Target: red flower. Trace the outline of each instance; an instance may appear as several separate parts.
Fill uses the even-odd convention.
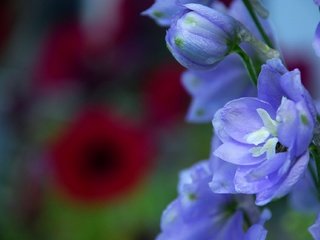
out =
[[[184,89],[180,81],[181,75],[184,69],[177,63],[170,63],[168,64],[164,64],[160,66],[151,73],[146,79],[146,85],[144,97],[146,108],[147,117],[149,122],[153,124],[156,123],[156,124],[165,125],[172,123],[180,119],[181,121],[183,120],[188,108],[190,98]]]
[[[59,137],[54,145],[52,155],[52,161],[54,172],[54,178],[55,182],[60,189],[69,196],[79,201],[86,202],[100,202],[105,201],[120,194],[132,188],[146,173],[151,161],[152,155],[152,148],[149,140],[146,134],[142,131],[132,126],[127,120],[118,118],[111,113],[107,112],[102,109],[97,108],[89,110],[83,112],[79,117],[75,119],[71,126]]]
[[[67,82],[79,78],[79,71],[81,65],[83,65],[85,53],[85,45],[83,33],[77,23],[70,22],[68,23],[58,25],[47,37],[42,48],[41,47],[38,63],[35,70],[35,79],[37,86],[45,89],[58,88],[64,87]]]

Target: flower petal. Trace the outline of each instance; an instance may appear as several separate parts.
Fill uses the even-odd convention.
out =
[[[251,154],[250,149],[250,145],[243,144],[232,141],[230,141],[224,143],[215,150],[214,155],[219,158],[230,163],[238,165],[253,165],[261,162],[266,159],[264,158],[266,157],[259,156],[261,157],[253,157]]]
[[[275,118],[275,113],[271,105],[256,98],[247,97],[234,100],[229,102],[221,109],[215,114],[213,121],[213,125],[215,128],[217,134],[222,141],[228,140],[228,136],[239,142],[243,143],[247,143],[247,136],[251,133],[257,131],[263,127],[263,122],[260,116],[257,111],[257,109],[263,109],[268,112],[271,118]]]

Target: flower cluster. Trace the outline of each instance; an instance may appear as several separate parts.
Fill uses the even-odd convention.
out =
[[[311,179],[312,186],[304,189],[315,191],[315,186],[320,187],[320,154],[317,129],[319,125],[315,106],[309,93],[302,84],[299,69],[288,70],[279,49],[267,19],[268,13],[258,0],[234,0],[228,8],[220,1],[181,1],[168,0],[158,1],[144,13],[152,18],[161,26],[168,27],[166,41],[168,48],[177,61],[188,69],[181,75],[182,84],[192,97],[192,102],[186,120],[193,122],[207,122],[212,121],[214,130],[212,145],[212,154],[209,160],[195,165],[180,174],[179,196],[163,213],[161,226],[162,232],[157,239],[265,239],[267,233],[262,224],[268,218],[251,202],[252,194],[256,196],[255,205],[262,206],[291,192],[296,206],[302,205],[303,199],[296,196],[295,192],[299,185],[303,185],[306,178]],[[317,222],[308,229],[315,239],[319,239],[319,216]],[[316,51],[320,52],[320,31],[318,27],[314,44]],[[312,203],[319,202],[316,197],[310,197]],[[314,1],[318,6],[320,1]]]
[[[209,161],[203,161],[193,166],[189,169],[182,171],[180,175],[180,181],[178,187],[179,197],[171,203],[163,213],[161,223],[162,233],[158,236],[157,240],[173,240],[182,239],[180,240],[205,239],[234,240],[248,240],[265,239],[267,233],[263,226],[264,222],[270,218],[270,211],[264,210],[261,214],[257,207],[253,203],[251,196],[242,195],[214,194],[208,187],[208,182],[212,177],[212,171]]]

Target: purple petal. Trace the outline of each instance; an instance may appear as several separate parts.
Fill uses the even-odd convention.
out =
[[[256,181],[249,181],[251,180],[247,178],[251,176],[249,175],[253,168],[249,167],[243,167],[238,169],[237,169],[234,180],[235,188],[237,192],[241,193],[250,194],[254,194],[258,193],[263,189],[269,188],[273,186],[275,181],[279,180],[275,178],[270,178],[266,176],[266,178],[263,178]]]
[[[231,101],[227,104],[215,114],[213,121],[213,125],[218,136],[223,142],[230,139],[228,138],[230,137],[239,142],[243,143],[247,143],[246,137],[248,134],[258,130],[264,125],[257,111],[258,108],[261,108],[267,111],[271,117],[271,118],[275,119],[275,113],[271,105],[266,102],[260,100],[256,98],[245,97],[247,98],[242,98]]]
[[[313,42],[313,46],[314,50],[318,57],[319,56],[320,58],[320,22],[317,26],[315,33],[315,34]]]
[[[178,5],[175,1],[169,0],[156,0],[154,4],[149,8],[143,12],[142,11],[142,15],[148,16],[153,19],[161,26],[170,26],[171,23],[175,16],[185,9],[182,5]]]
[[[233,141],[229,141],[224,143],[215,150],[214,155],[219,158],[230,163],[238,165],[253,165],[261,162],[265,160],[266,159],[262,156],[258,157],[253,157],[250,151],[251,146],[250,145],[238,143]]]
[[[314,239],[315,240],[320,240],[320,214],[318,214],[316,221],[313,225],[308,228],[309,232],[310,232]]]
[[[280,59],[272,59],[267,61],[267,62],[268,63],[263,65],[260,73],[258,79],[258,98],[270,103],[274,108],[274,110],[278,108],[281,102],[283,96],[285,96],[285,93],[281,87],[280,83],[280,79],[282,75],[289,71],[283,66],[283,65]]]
[[[245,236],[244,240],[265,240],[267,235],[267,231],[263,226],[259,224],[254,224],[256,225],[251,226],[248,230]]]
[[[254,89],[248,79],[247,74],[238,56],[234,55],[229,55],[212,70],[210,71],[188,71],[183,74],[182,78],[182,82],[185,88],[193,97],[193,99],[187,115],[187,120],[191,122],[207,122],[211,121],[216,111],[229,101],[235,98],[246,96],[253,95]]]
[[[227,222],[223,225],[216,239],[219,240],[242,240],[244,239],[243,224],[243,214],[241,211],[237,211],[233,216],[229,218]]]
[[[265,161],[248,173],[247,178],[250,181],[256,181],[262,178],[264,178],[268,175],[278,170],[284,163],[287,159],[288,155],[286,152],[281,152],[283,153],[278,153],[272,158]]]
[[[304,153],[307,149],[312,139],[314,126],[314,121],[312,116],[308,110],[305,101],[301,100],[300,102],[295,103],[291,101],[284,98],[281,105],[278,110],[277,118],[280,122],[278,129],[278,137],[280,142],[285,146],[290,148],[294,156],[299,156]]]
[[[224,161],[216,157],[213,157],[211,161],[213,165],[213,176],[212,180],[209,184],[209,186],[214,193],[236,193],[234,186],[234,182],[233,181],[237,166],[234,165]]]
[[[277,113],[277,120],[281,122],[280,123],[278,127],[278,138],[280,143],[285,146],[289,148],[290,146],[290,148],[294,147],[295,141],[297,137],[297,131],[298,119],[296,107],[294,102],[285,98],[283,98],[280,106]]]
[[[259,192],[257,195],[256,200],[256,204],[260,206],[268,203],[274,198],[278,198],[283,196],[289,192],[296,183],[300,180],[304,173],[307,167],[309,160],[309,152],[307,151],[303,156],[298,159],[291,169],[287,177],[280,183],[271,188],[264,191]]]
[[[214,23],[218,26],[230,37],[234,37],[240,23],[236,20],[230,16],[222,13],[211,8],[198,4],[186,4],[185,7],[196,12],[206,18],[210,21]]]
[[[319,201],[318,198],[318,193],[315,184],[309,171],[307,171],[304,175],[294,187],[290,195],[290,203],[293,209],[294,209],[301,212],[309,213],[309,214],[320,211]]]

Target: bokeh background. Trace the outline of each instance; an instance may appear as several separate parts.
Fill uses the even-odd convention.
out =
[[[176,195],[176,185],[179,171],[195,162],[209,157],[212,129],[209,123],[198,125],[186,123],[184,119],[190,99],[180,84],[180,78],[183,68],[176,63],[166,48],[164,40],[165,31],[140,13],[152,4],[153,0],[45,0],[1,0],[0,6],[0,240],[152,240],[160,230],[159,223],[162,210]],[[318,93],[319,61],[312,51],[311,41],[319,15],[311,0],[307,5],[305,0],[284,0],[267,2],[275,29],[280,33],[279,41],[290,68],[299,67],[302,71],[304,81],[316,97]],[[284,214],[280,211],[285,200],[273,204],[274,216],[280,219],[268,225],[275,230],[269,239],[309,239],[305,228],[313,222],[312,217],[289,212]]]

